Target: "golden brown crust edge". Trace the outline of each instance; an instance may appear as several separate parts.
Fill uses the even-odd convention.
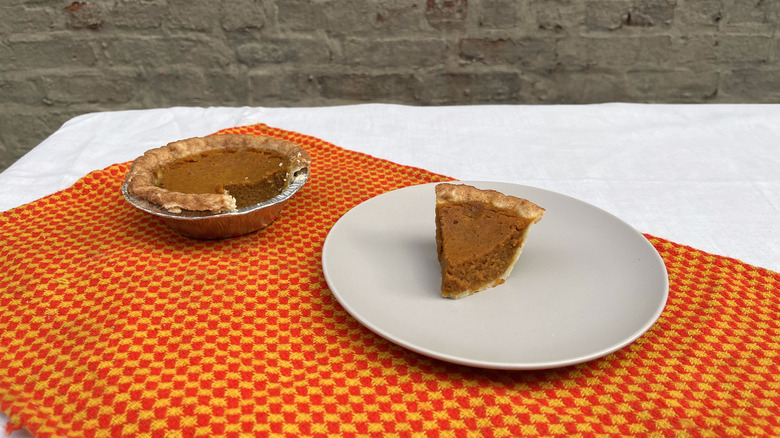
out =
[[[488,190],[478,189],[472,186],[462,184],[440,183],[435,188],[437,203],[447,202],[456,203],[474,201],[481,202],[492,205],[498,208],[513,211],[526,219],[532,220],[533,223],[539,222],[545,212],[545,209],[528,200],[504,194],[494,190]]]
[[[209,150],[244,148],[275,151],[287,157],[289,167],[288,184],[292,180],[294,173],[310,165],[311,157],[305,149],[294,143],[272,137],[236,134],[222,134],[203,137],[195,137],[170,143],[164,146],[148,150],[144,154],[133,161],[126,176],[127,191],[133,195],[142,198],[161,206],[172,213],[179,213],[183,210],[220,212],[236,210],[236,199],[226,194],[188,194],[169,191],[158,186],[160,177],[159,170],[164,166],[186,156],[196,155]]]

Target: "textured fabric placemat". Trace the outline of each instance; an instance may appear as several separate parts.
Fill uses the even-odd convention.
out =
[[[9,414],[14,427],[24,426],[37,436],[381,436],[694,435],[709,436],[780,435],[780,274],[647,235],[664,260],[671,280],[668,305],[657,323],[636,342],[601,359],[557,370],[514,372],[477,369],[440,362],[397,347],[364,328],[341,308],[326,286],[320,263],[322,246],[329,229],[344,213],[364,200],[390,190],[449,178],[346,150],[306,135],[256,125],[220,131],[275,136],[300,143],[314,157],[308,184],[287,203],[280,218],[264,231],[222,241],[197,241],[178,236],[161,223],[127,205],[119,192],[128,163],[92,172],[69,189],[0,214],[0,410]]]

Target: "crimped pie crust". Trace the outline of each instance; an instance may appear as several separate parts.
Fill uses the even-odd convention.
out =
[[[487,204],[499,209],[515,212],[519,216],[535,223],[539,221],[545,212],[545,209],[528,200],[504,194],[494,190],[488,190],[478,189],[472,186],[461,184],[440,183],[435,187],[437,204],[447,202],[451,203],[480,202]]]
[[[204,137],[196,137],[170,143],[164,146],[147,151],[133,162],[126,176],[127,191],[131,194],[161,206],[172,213],[179,213],[183,210],[221,212],[236,210],[236,199],[228,194],[192,194],[169,191],[159,186],[162,168],[183,158],[209,151],[239,149],[246,148],[273,151],[282,155],[286,160],[289,167],[288,178],[288,186],[297,171],[309,167],[311,158],[307,151],[294,143],[267,136],[232,134],[223,134]]]

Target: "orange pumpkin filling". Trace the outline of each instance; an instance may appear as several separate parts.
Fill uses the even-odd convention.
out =
[[[236,198],[236,208],[241,208],[257,204],[277,196],[284,190],[289,169],[282,155],[273,151],[245,149],[227,149],[225,150],[212,150],[186,157],[165,166],[159,172],[159,187],[175,192],[198,194],[227,194]]]

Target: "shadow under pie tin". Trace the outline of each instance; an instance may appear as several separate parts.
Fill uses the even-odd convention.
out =
[[[129,193],[126,180],[123,184],[121,189],[124,197],[130,204],[140,210],[160,218],[170,228],[177,233],[187,237],[198,239],[221,239],[243,235],[259,230],[268,226],[279,216],[285,203],[300,189],[304,186],[309,176],[309,169],[305,167],[295,172],[291,182],[279,195],[257,204],[232,211],[215,213],[204,211],[197,211],[183,210],[179,213],[173,213],[158,205]]]

